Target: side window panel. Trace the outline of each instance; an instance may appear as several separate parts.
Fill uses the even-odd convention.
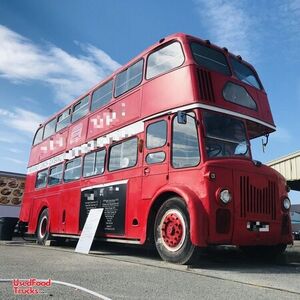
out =
[[[35,136],[33,143],[33,145],[36,145],[42,141],[43,137],[43,130],[44,128],[42,127],[38,129]]]
[[[66,164],[64,175],[64,181],[67,182],[73,181],[79,179],[81,176],[81,158],[79,157],[80,158],[76,158]]]
[[[105,150],[101,150],[99,151],[87,154],[84,158],[83,177],[87,177],[95,175],[99,175],[103,173],[104,172],[105,160],[106,152]]]
[[[167,125],[166,121],[163,120],[161,121],[150,124],[147,128],[147,136],[146,145],[147,149],[152,149],[161,147],[165,145],[166,144],[167,136]]]
[[[56,166],[50,168],[48,180],[48,184],[49,186],[59,184],[61,181],[62,180],[63,166],[64,165],[60,164]]]
[[[150,79],[154,77],[167,72],[173,69],[182,65],[184,61],[184,55],[180,43],[176,42],[168,45],[150,54],[147,61],[147,65],[146,78]]]
[[[70,109],[68,109],[62,113],[58,118],[56,127],[56,131],[58,131],[66,127],[67,127],[70,122]]]
[[[46,169],[47,170],[43,170],[37,173],[36,181],[35,186],[37,188],[41,188],[46,187],[47,181],[48,170]]]
[[[128,168],[136,165],[137,161],[137,138],[133,138],[135,139],[128,140],[122,143],[112,146],[110,151],[109,164],[109,171],[112,171],[120,169]]]
[[[157,152],[149,153],[146,158],[146,162],[149,164],[161,163],[165,160],[166,156],[165,152],[164,151],[161,151]]]
[[[219,72],[224,74],[225,75],[230,75],[231,73],[226,59],[224,55],[224,54],[217,50],[203,45],[198,43],[191,43],[191,48],[193,55],[194,59],[198,65],[202,66],[210,70]]]
[[[56,119],[53,119],[53,120],[46,124],[45,127],[44,132],[44,136],[43,138],[45,139],[54,134],[55,132]]]
[[[118,74],[115,81],[115,96],[117,97],[131,89],[138,85],[139,85],[142,80],[143,68],[143,60],[141,60],[136,63],[124,71]]]
[[[173,129],[172,152],[172,164],[174,168],[179,168],[196,166],[200,161],[199,145],[196,127],[196,124],[193,113],[189,113],[187,116],[187,120],[186,124],[179,124],[176,116],[173,120]]]
[[[92,97],[91,111],[94,111],[99,108],[103,106],[109,102],[112,98],[113,80],[110,80],[110,81],[101,86],[96,90],[93,92]]]
[[[81,100],[74,105],[72,115],[72,122],[74,122],[78,120],[84,116],[88,113],[89,108],[88,103],[89,105],[89,96],[87,96]]]

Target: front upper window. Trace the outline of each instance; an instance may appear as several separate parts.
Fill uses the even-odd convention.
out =
[[[203,116],[205,131],[205,146],[206,152],[208,157],[222,157],[239,156],[250,157],[249,144],[247,137],[245,126],[243,121],[239,119],[223,114],[207,111],[203,112]]]
[[[183,52],[181,46],[179,42],[174,42],[150,54],[147,61],[147,65],[146,78],[150,79],[154,77],[167,72],[173,69],[182,65],[184,61],[184,57]]]
[[[219,72],[225,75],[231,75],[231,74],[225,55],[221,52],[215,49],[202,45],[203,44],[193,42],[192,44],[191,42],[191,48],[194,59],[198,65],[202,66],[210,70],[214,71]]]
[[[230,62],[232,66],[233,70],[233,71],[236,77],[243,82],[248,84],[258,89],[262,89],[262,87],[256,75],[252,69],[251,68],[240,61],[233,57],[230,57]]]

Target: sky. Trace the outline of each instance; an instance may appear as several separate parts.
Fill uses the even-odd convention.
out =
[[[300,150],[300,123],[299,119],[300,103],[300,0],[229,0],[187,0],[183,1],[165,0],[142,1],[134,0],[112,0],[108,1],[90,0],[0,0],[0,170],[25,173],[33,136],[39,124],[86,91],[148,47],[167,35],[178,32],[183,32],[209,40],[250,62],[256,69],[268,95],[277,131],[270,135],[268,147],[262,152],[261,138],[252,142],[254,158],[264,163]],[[291,197],[293,203],[300,203],[300,193],[292,192]]]

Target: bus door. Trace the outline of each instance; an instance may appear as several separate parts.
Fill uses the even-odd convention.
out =
[[[167,116],[165,117],[145,122],[145,141],[144,150],[143,169],[142,192],[142,199],[151,199],[159,188],[163,186],[168,183],[169,161],[169,117]]]

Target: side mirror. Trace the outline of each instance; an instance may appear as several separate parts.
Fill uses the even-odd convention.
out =
[[[187,124],[187,113],[182,111],[178,111],[177,116],[177,122],[180,124]]]

